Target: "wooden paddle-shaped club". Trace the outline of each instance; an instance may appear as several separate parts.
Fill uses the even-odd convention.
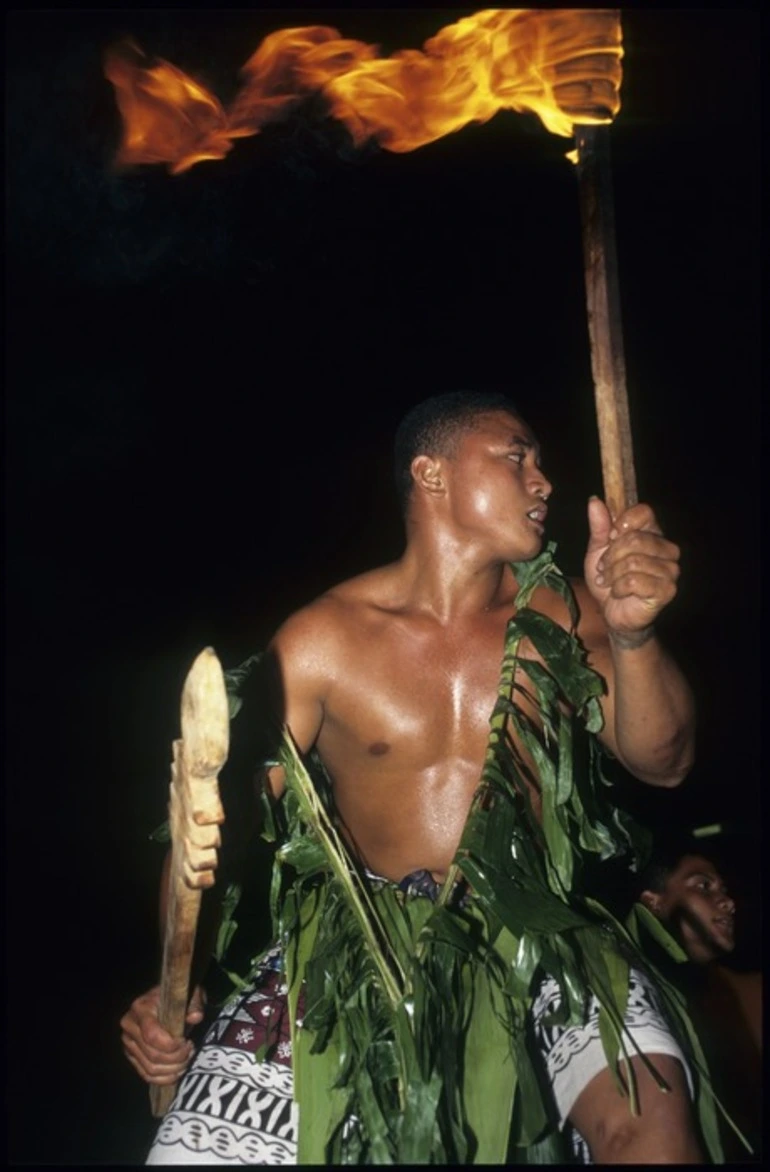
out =
[[[228,703],[221,665],[213,649],[207,647],[196,658],[185,680],[181,703],[181,739],[174,742],[170,789],[169,818],[172,845],[166,922],[165,927],[158,1017],[161,1025],[174,1037],[183,1038],[190,989],[190,978],[196,931],[203,889],[213,886],[220,836],[218,826],[225,820],[218,787],[218,775],[227,758],[229,739]],[[161,1117],[168,1109],[176,1091],[176,1086],[152,1086],[149,1091],[153,1116]]]

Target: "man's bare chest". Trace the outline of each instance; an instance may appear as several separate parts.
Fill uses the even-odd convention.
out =
[[[365,760],[402,761],[420,769],[446,759],[482,761],[489,730],[489,721],[498,695],[507,623],[499,619],[457,631],[432,633],[411,629],[385,633],[349,651],[342,671],[337,673],[327,698],[320,748],[359,755]]]

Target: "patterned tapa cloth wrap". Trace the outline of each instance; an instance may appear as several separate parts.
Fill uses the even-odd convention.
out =
[[[298,1109],[293,1097],[292,1050],[287,986],[279,946],[263,955],[246,988],[228,1003],[208,1032],[156,1136],[147,1164],[255,1164],[288,1165],[297,1163]],[[585,1025],[547,1025],[559,1008],[561,1000],[558,984],[551,978],[544,978],[532,1007],[532,1025],[537,1052],[541,1055],[562,1125],[567,1125],[568,1151],[575,1163],[592,1163],[589,1150],[581,1135],[567,1124],[567,1117],[582,1088],[607,1065],[599,1030],[599,1002],[593,997]],[[625,1023],[640,1049],[648,1053],[673,1055],[687,1068],[683,1054],[668,1029],[652,985],[644,974],[632,969]],[[396,887],[410,898],[438,898],[439,884],[424,870],[408,876]],[[304,1013],[303,997],[299,995],[297,1025],[301,1029]],[[367,874],[379,889],[389,881]]]
[[[676,960],[685,958],[672,938],[640,904],[621,925],[603,905],[583,892],[584,863],[621,858],[634,868],[644,835],[609,799],[599,742],[603,681],[588,666],[574,631],[578,616],[570,586],[553,561],[552,543],[536,560],[513,566],[519,586],[516,611],[507,628],[497,703],[492,713],[486,760],[453,866],[440,890],[421,873],[398,885],[367,874],[352,858],[337,830],[331,784],[316,753],[303,760],[284,729],[267,758],[286,768],[286,793],[279,804],[265,798],[265,837],[277,844],[271,892],[275,946],[257,959],[205,1039],[152,1146],[149,1163],[551,1163],[591,1161],[586,1145],[564,1122],[578,1094],[596,1072],[609,1066],[633,1113],[638,1107],[632,1056],[641,1057],[663,1091],[665,1084],[648,1055],[663,1053],[678,1057],[686,1070],[704,1145],[712,1162],[722,1162],[717,1110],[701,1048],[678,989],[651,965],[641,948],[645,930]],[[558,591],[569,608],[574,627],[568,633],[528,605],[540,584]],[[226,675],[232,718],[243,706],[262,658],[256,655]],[[528,780],[536,781],[543,801],[540,819],[530,809]],[[541,723],[532,723],[518,702],[523,694],[536,703]],[[538,778],[529,778],[520,743],[535,763]],[[525,659],[519,653],[526,638],[540,659]]]

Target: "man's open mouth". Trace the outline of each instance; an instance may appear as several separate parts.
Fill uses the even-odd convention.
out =
[[[528,511],[526,515],[533,522],[541,529],[544,527],[548,511],[546,505],[542,505]]]

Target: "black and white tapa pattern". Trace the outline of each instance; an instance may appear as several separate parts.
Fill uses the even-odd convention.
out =
[[[599,1003],[595,996],[589,1001],[585,1022],[569,1026],[548,1024],[548,1018],[561,1007],[561,991],[555,978],[547,977],[541,985],[532,1007],[532,1016],[536,1043],[545,1060],[548,1078],[552,1086],[562,1126],[570,1128],[573,1152],[578,1162],[593,1163],[584,1137],[568,1123],[568,1116],[579,1095],[595,1075],[607,1067],[599,1029]],[[691,1096],[693,1092],[692,1077],[682,1051],[672,1033],[654,986],[643,972],[632,967],[629,974],[629,992],[624,1022],[642,1053],[647,1055],[666,1054],[678,1059],[686,1072]]]
[[[287,990],[278,949],[273,949],[262,961],[249,988],[222,1010],[181,1082],[171,1108],[162,1121],[148,1157],[147,1164],[273,1164],[296,1164],[298,1111],[294,1101]],[[258,1058],[256,1053],[266,1046],[264,1057]]]

